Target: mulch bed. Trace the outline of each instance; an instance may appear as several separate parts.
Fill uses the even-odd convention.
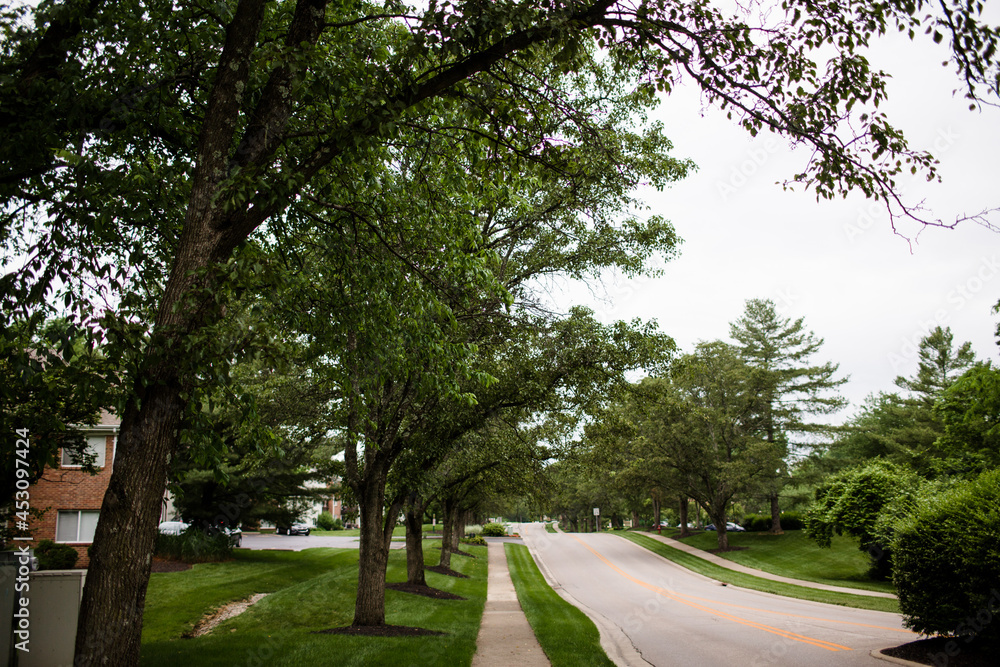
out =
[[[905,644],[880,651],[885,655],[911,661],[917,663],[939,667],[996,667],[998,646],[989,646],[976,642],[969,642],[960,638],[935,637]]]
[[[155,573],[174,572],[185,571],[191,569],[192,565],[181,561],[154,558],[151,567],[151,572]]]
[[[440,566],[434,566],[430,567],[425,567],[425,570],[448,576],[460,578],[469,578],[468,576],[458,572],[451,569]]]
[[[383,625],[381,626],[349,626],[316,631],[311,634],[331,634],[361,636],[388,637],[442,636],[448,633],[407,626]]]
[[[466,598],[455,594],[425,585],[417,585],[404,582],[398,583],[386,583],[386,589],[410,593],[436,599],[459,600],[465,600]]]

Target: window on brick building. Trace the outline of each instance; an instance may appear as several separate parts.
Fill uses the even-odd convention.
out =
[[[92,452],[96,454],[95,466],[101,468],[105,466],[107,439],[107,435],[91,435],[87,437],[87,453]],[[61,467],[81,467],[80,462],[74,460],[73,453],[67,449],[63,449],[60,463]]]
[[[76,542],[89,543],[93,541],[99,514],[99,511],[77,510],[59,511],[57,515],[56,542]]]

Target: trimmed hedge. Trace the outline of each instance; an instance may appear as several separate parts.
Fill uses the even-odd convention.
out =
[[[997,546],[1000,535],[1000,470],[993,470],[948,491],[919,501],[913,514],[897,521],[891,545],[894,556],[893,581],[896,587],[906,626],[921,634],[943,634],[963,637],[970,641],[975,637],[991,642],[1000,642],[1000,551]]]
[[[79,557],[79,553],[72,547],[66,544],[58,544],[51,540],[42,540],[34,551],[36,557],[38,558],[40,570],[55,570],[70,569],[74,567]]]
[[[193,526],[180,535],[169,535],[159,534],[156,543],[155,555],[170,559],[179,560],[190,563],[228,560],[232,554],[232,545],[229,536],[221,531],[210,535],[197,527]]]
[[[772,519],[770,514],[747,514],[740,525],[748,532],[765,532],[770,530],[772,523]],[[799,530],[803,528],[804,522],[802,515],[797,512],[788,511],[781,514],[781,525],[783,530]]]
[[[499,523],[489,523],[483,526],[481,535],[489,537],[498,537],[507,535],[504,525]]]

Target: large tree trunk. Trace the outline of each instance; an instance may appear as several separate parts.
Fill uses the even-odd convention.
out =
[[[458,514],[457,503],[446,498],[443,503],[444,512],[443,523],[444,524],[442,537],[441,554],[439,565],[441,567],[450,569],[451,563],[451,556],[453,548],[453,543],[457,542],[455,535]]]
[[[774,492],[769,495],[772,523],[768,534],[774,534],[778,535],[783,534],[780,518],[781,513],[779,503],[779,498],[778,493]]]
[[[407,565],[407,584],[426,586],[426,581],[424,571],[424,557],[422,545],[422,524],[424,512],[423,500],[419,494],[412,494],[405,511]]]
[[[385,533],[386,523],[394,523],[394,516],[384,517],[383,513],[387,472],[373,465],[367,472],[358,490],[359,514],[361,520],[358,586],[353,626],[385,626],[385,578],[389,547]],[[388,531],[391,540],[391,524]]]
[[[679,514],[681,527],[681,531],[678,537],[682,538],[691,535],[688,526],[689,521],[688,518],[688,508],[689,502],[686,496],[683,495],[679,497]]]
[[[126,409],[117,444],[113,470],[100,512],[76,630],[76,665],[138,665],[144,606],[157,530],[157,521],[166,484],[168,455],[173,449],[183,407],[178,386],[174,383],[150,387],[142,398],[141,408],[132,404]]]

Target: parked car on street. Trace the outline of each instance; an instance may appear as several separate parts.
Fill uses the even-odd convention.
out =
[[[280,535],[301,535],[308,536],[314,527],[310,525],[302,523],[296,523],[289,526],[277,526],[276,533]]]
[[[732,522],[726,522],[726,532],[745,532],[744,528]],[[715,524],[707,524],[704,529],[707,531],[715,531],[716,529]]]

